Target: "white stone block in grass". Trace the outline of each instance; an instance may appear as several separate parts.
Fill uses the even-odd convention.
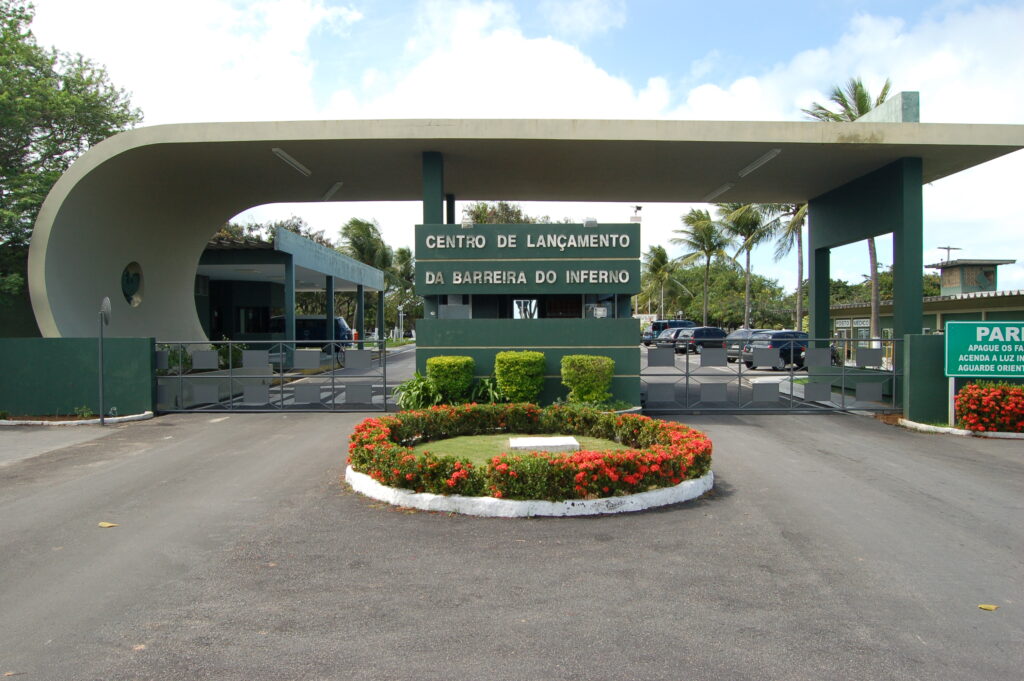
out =
[[[553,452],[576,451],[580,450],[580,445],[576,438],[571,436],[558,436],[554,437],[518,437],[509,439],[510,450],[515,451],[542,451]]]

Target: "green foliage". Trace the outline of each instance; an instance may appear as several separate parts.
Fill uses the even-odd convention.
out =
[[[237,368],[242,366],[243,354],[244,350],[248,349],[248,345],[241,343],[226,343],[229,339],[225,336],[221,336],[224,343],[216,346],[218,354],[219,365],[223,367],[229,366],[229,352],[230,354],[230,366]]]
[[[376,268],[387,271],[391,268],[394,258],[393,249],[383,240],[376,220],[369,221],[356,218],[352,218],[340,229],[341,244],[338,248],[341,252],[358,261]]]
[[[463,208],[463,218],[471,221],[475,224],[509,224],[536,223],[538,220],[525,214],[520,205],[503,201],[492,203],[480,201],[468,205]]]
[[[610,389],[614,372],[614,360],[606,356],[590,355],[564,355],[561,361],[561,372],[562,382],[569,390],[568,399],[569,403],[601,403],[611,399]]]
[[[480,378],[474,383],[470,393],[469,401],[476,403],[499,403],[508,401],[502,392],[498,384],[496,377],[492,375],[487,377]]]
[[[544,377],[545,357],[543,353],[534,351],[506,351],[497,353],[495,360],[495,374],[498,386],[504,396],[512,402],[535,402],[542,392]]]
[[[95,414],[88,405],[83,405],[74,408],[73,411],[76,416],[82,419],[88,419],[94,417]]]
[[[434,405],[441,404],[443,400],[443,396],[434,383],[428,377],[424,376],[417,371],[412,378],[395,387],[394,394],[396,402],[400,408],[410,410],[423,408]]]
[[[472,386],[475,367],[475,363],[471,356],[453,356],[437,356],[428,358],[426,364],[427,377],[433,384],[442,397],[442,403],[456,404],[464,402]]]
[[[439,406],[365,420],[354,428],[349,444],[348,465],[385,485],[438,494],[489,495],[499,498],[565,500],[633,494],[703,476],[710,470],[712,444],[703,434],[679,423],[659,421],[641,415],[616,415],[585,408],[553,406],[543,409],[531,404]],[[497,454],[482,467],[467,459],[432,455],[428,449],[418,456],[409,445],[462,436],[496,433],[541,433],[581,435],[615,441],[625,448],[617,450],[586,450],[568,453]]]
[[[0,0],[0,157],[0,244],[24,245],[28,243],[39,208],[52,186],[73,161],[91,146],[115,133],[141,121],[141,112],[131,106],[127,93],[113,86],[103,68],[79,55],[72,55],[39,47],[29,27],[35,14],[32,5],[24,0]]]

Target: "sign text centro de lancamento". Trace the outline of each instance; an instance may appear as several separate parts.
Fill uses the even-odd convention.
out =
[[[949,377],[1002,378],[1024,378],[1024,322],[1018,321],[1001,322],[984,321],[980,322],[948,322],[945,326],[945,374]]]

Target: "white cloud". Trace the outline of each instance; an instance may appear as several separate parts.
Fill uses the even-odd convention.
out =
[[[627,16],[625,0],[543,0],[539,7],[540,12],[550,24],[556,35],[572,39],[585,40],[625,25]]]
[[[71,0],[43,0],[38,7],[33,29],[40,44],[57,46],[62,50],[82,53],[107,67],[113,82],[131,91],[133,103],[144,110],[147,124],[195,121],[270,120],[316,117],[311,81],[314,64],[308,49],[309,38],[319,29],[341,34],[362,17],[358,11],[343,7],[328,7],[324,0],[264,0],[241,6],[227,0],[181,0],[168,9],[169,5],[133,0],[107,0],[99,13],[95,4]]]
[[[828,88],[858,74],[874,93],[889,76],[896,90],[920,90],[925,122],[1020,123],[1024,118],[1024,56],[1019,47],[1024,31],[1024,7],[1017,3],[981,6],[944,5],[916,25],[866,14],[855,17],[840,40],[800,51],[785,61],[725,83],[704,82],[718,60],[728,60],[729,43],[683,66],[684,85],[664,79],[656,63],[642,86],[605,71],[581,48],[568,43],[625,25],[625,3],[585,0],[542,4],[557,38],[524,36],[512,1],[428,0],[417,5],[413,30],[394,36],[395,60],[357,61],[354,81],[331,92],[315,92],[313,77],[318,55],[311,53],[310,39],[323,30],[335,33],[337,50],[345,50],[347,31],[362,18],[357,10],[329,5],[327,0],[182,0],[173,6],[135,0],[105,0],[102,11],[81,0],[40,0],[34,29],[41,43],[83,53],[108,66],[113,82],[135,93],[132,100],[146,112],[147,124],[209,120],[267,120],[309,118],[537,117],[798,120],[811,101],[826,101]],[[925,249],[945,244],[972,248],[969,257],[1024,257],[1024,239],[1013,203],[1002,198],[1017,193],[1016,183],[1024,174],[1024,154],[1019,153],[925,187]],[[412,225],[421,219],[418,203],[265,207],[263,213],[302,213],[332,236],[348,217],[378,217],[390,244],[411,245]],[[689,206],[647,204],[644,209],[644,246],[665,241]],[[627,220],[632,210],[625,204],[564,204],[564,208],[526,206],[528,212],[581,218],[590,214],[605,222]],[[833,259],[835,275],[856,279],[867,269],[863,246]],[[766,247],[755,255],[758,271],[791,286],[792,262],[773,263]],[[1024,287],[1024,264],[1001,270],[1001,285]]]

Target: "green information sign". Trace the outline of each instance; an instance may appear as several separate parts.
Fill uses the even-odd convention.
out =
[[[949,377],[1005,378],[1024,378],[1024,321],[983,322],[948,322],[945,326],[945,374]]]

